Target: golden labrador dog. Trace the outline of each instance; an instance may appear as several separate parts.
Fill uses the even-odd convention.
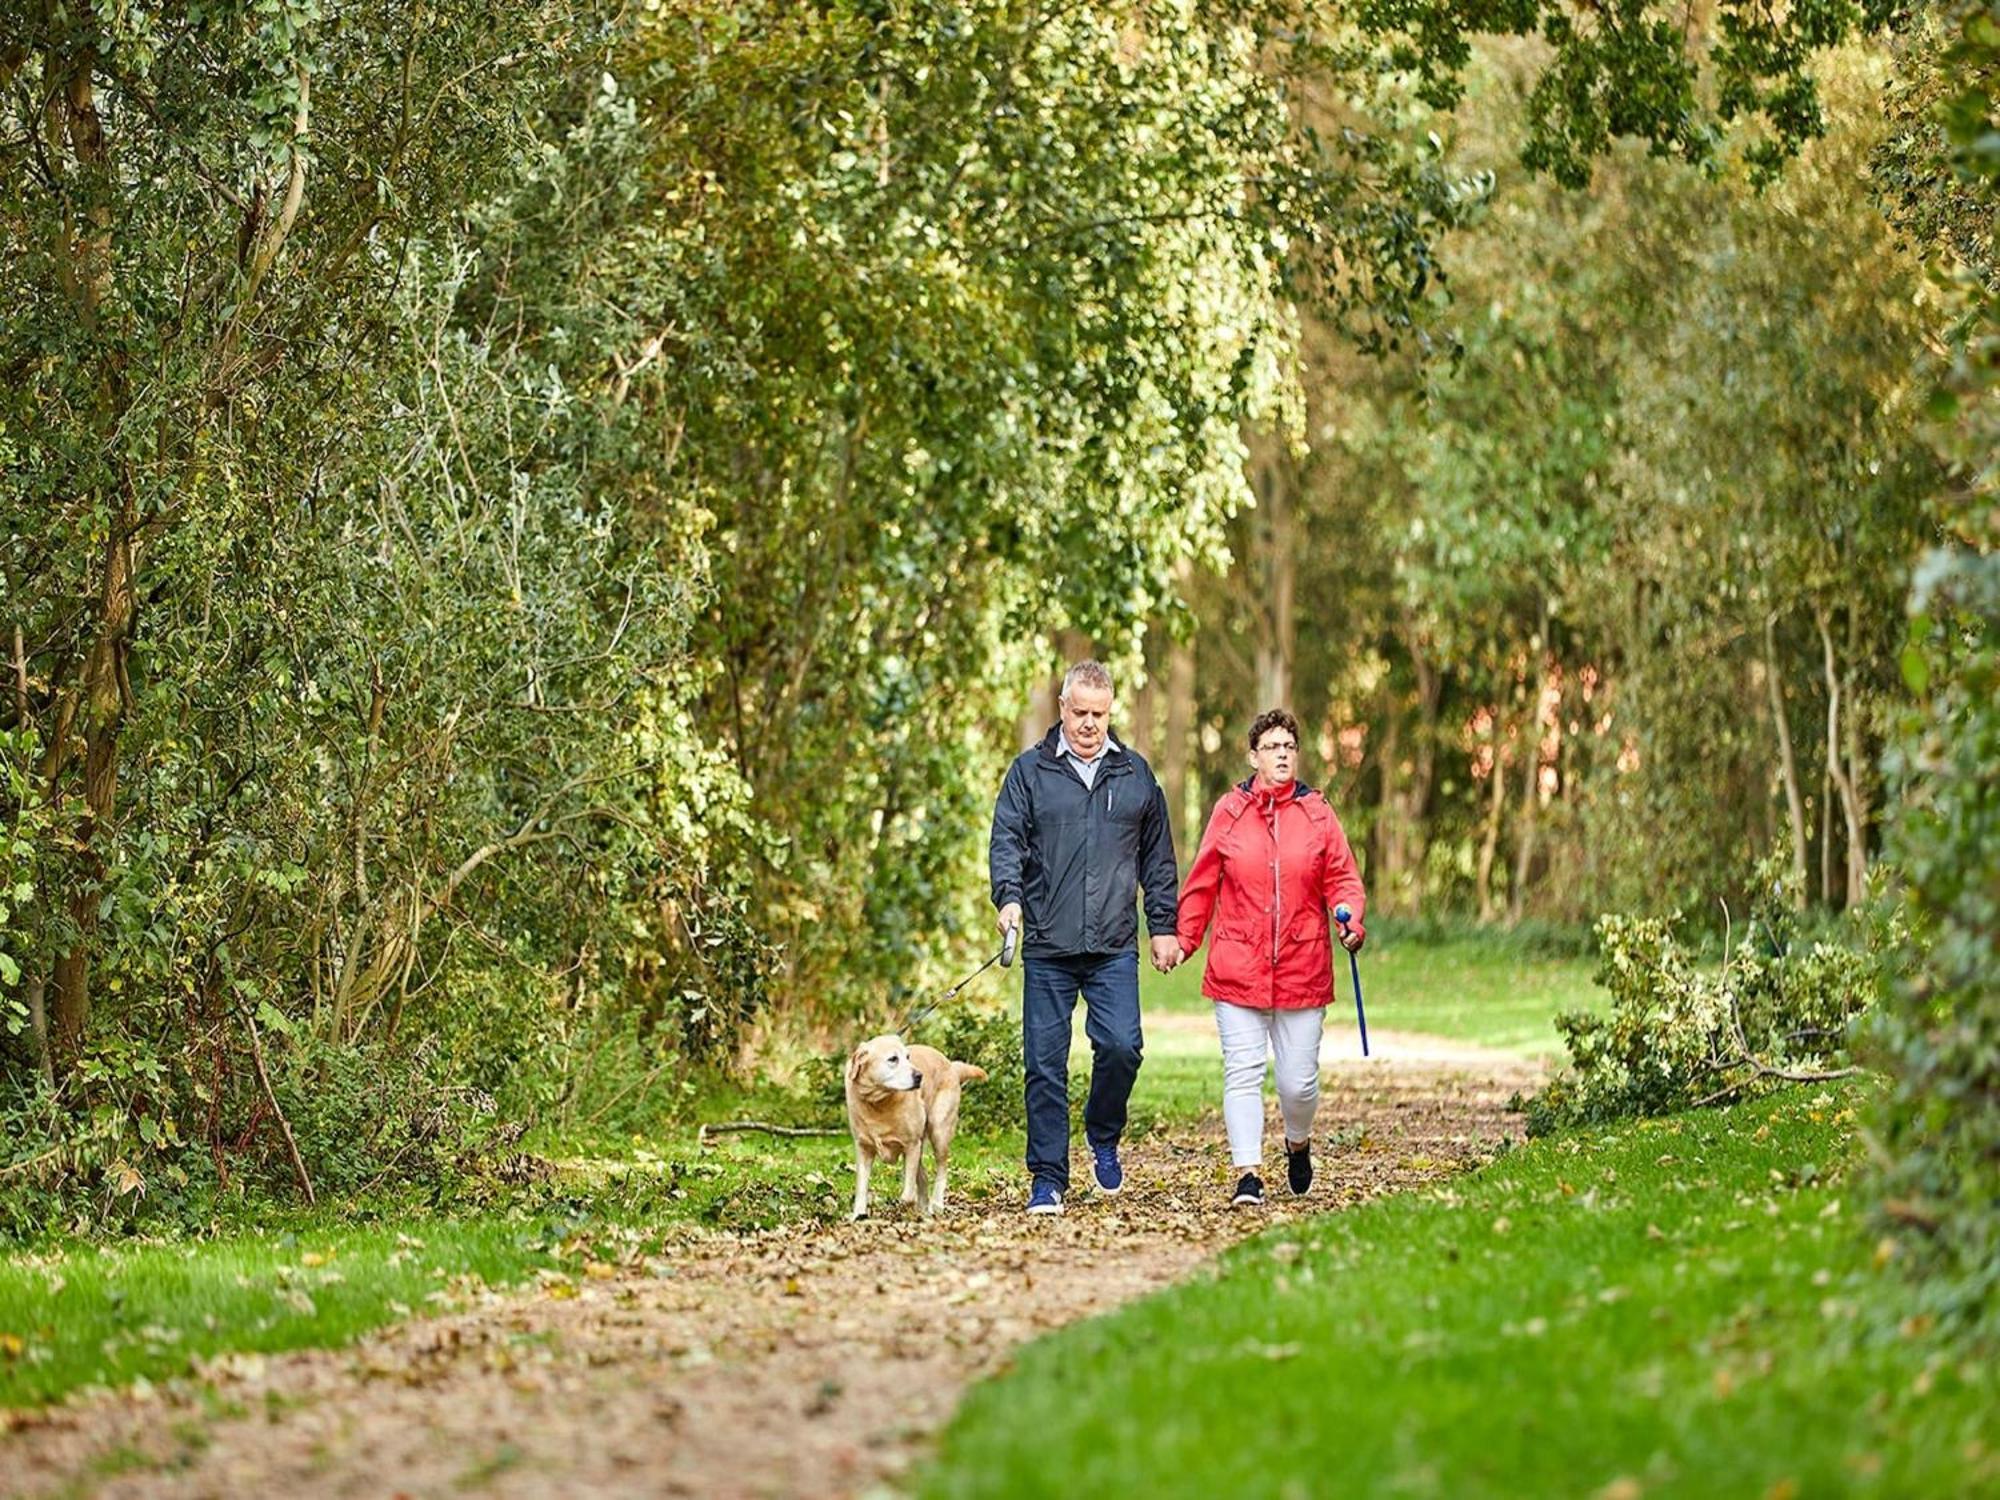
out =
[[[857,1156],[857,1178],[852,1217],[857,1220],[868,1215],[871,1168],[877,1159],[904,1161],[902,1205],[919,1206],[925,1214],[941,1211],[945,1200],[948,1154],[958,1120],[962,1084],[988,1077],[982,1068],[950,1060],[935,1049],[920,1045],[906,1047],[899,1036],[888,1034],[872,1038],[856,1048],[847,1066],[845,1095]],[[926,1191],[921,1153],[926,1140],[931,1145],[935,1174]]]

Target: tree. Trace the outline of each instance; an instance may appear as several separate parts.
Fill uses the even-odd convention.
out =
[[[74,1065],[89,1019],[99,930],[116,875],[120,784],[135,716],[150,693],[138,674],[142,613],[164,612],[211,587],[209,575],[160,570],[183,532],[251,545],[295,504],[310,504],[321,463],[366,415],[349,361],[363,350],[396,266],[395,244],[490,177],[503,160],[486,142],[528,57],[547,53],[552,10],[451,2],[416,13],[383,4],[350,8],[333,25],[311,0],[198,7],[14,5],[0,71],[0,221],[10,307],[0,423],[12,461],[4,494],[15,651],[17,753],[36,757],[31,791],[48,822],[37,870],[42,905],[31,984],[48,983],[50,1048],[59,1075]]]

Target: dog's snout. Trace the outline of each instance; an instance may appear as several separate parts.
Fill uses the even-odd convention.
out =
[[[913,1089],[921,1086],[923,1077],[922,1073],[913,1069],[911,1074],[912,1078],[912,1087]]]

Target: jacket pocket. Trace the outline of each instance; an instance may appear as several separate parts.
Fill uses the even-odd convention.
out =
[[[1329,946],[1328,916],[1322,909],[1294,916],[1290,921],[1284,935],[1285,942],[1290,945],[1307,946],[1315,944],[1322,947]]]

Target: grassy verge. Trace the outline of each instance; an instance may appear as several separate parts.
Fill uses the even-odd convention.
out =
[[[1869,1245],[1842,1185],[1856,1094],[1793,1094],[1782,1099],[1533,1144],[1437,1193],[1383,1202],[1254,1240],[1225,1258],[1215,1274],[1029,1346],[1011,1373],[976,1390],[961,1409],[922,1488],[927,1497],[1039,1495],[1057,1473],[1066,1491],[1178,1495],[1603,1496],[1974,1495],[2000,1486],[2000,1411],[1991,1374],[1933,1353],[1918,1326],[1883,1326],[1892,1245]]]
[[[222,1353],[339,1346],[384,1323],[433,1306],[472,1284],[508,1282],[559,1264],[560,1227],[506,1221],[425,1221],[413,1218],[397,1225],[357,1227],[325,1222],[274,1233],[242,1234],[210,1242],[100,1245],[69,1243],[0,1262],[0,1406],[33,1405],[82,1385],[111,1384],[186,1372],[197,1361]]]

